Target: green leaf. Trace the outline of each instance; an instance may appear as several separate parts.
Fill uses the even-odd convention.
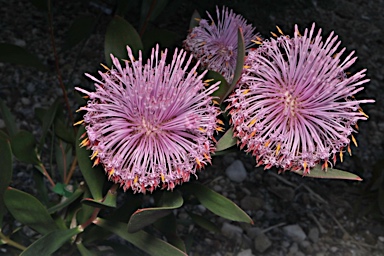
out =
[[[2,227],[2,223],[3,217],[6,211],[5,205],[4,202],[4,194],[6,190],[7,189],[12,177],[12,170],[13,172],[12,164],[13,162],[11,149],[9,141],[2,138],[0,138],[0,155],[1,159],[0,172],[0,228]]]
[[[26,256],[47,255],[51,255],[61,247],[74,236],[82,232],[82,228],[80,226],[75,228],[66,230],[56,230],[49,233],[45,235],[36,241],[32,244],[24,251],[19,256]]]
[[[77,200],[84,192],[84,189],[82,185],[79,185],[81,186],[74,191],[71,195],[63,200],[58,204],[52,207],[47,210],[49,214],[55,213],[56,212],[68,206],[73,202]]]
[[[131,233],[127,232],[125,223],[118,222],[97,218],[93,223],[119,236],[144,251],[151,255],[158,256],[170,256],[168,255],[177,256],[186,256],[186,253],[173,246],[162,240],[157,238],[149,233],[143,231],[139,231],[135,233]]]
[[[186,248],[184,242],[177,234],[177,227],[176,218],[174,214],[170,214],[158,220],[154,223],[154,226],[165,236],[167,241],[171,244],[183,251],[186,252]]]
[[[164,9],[168,3],[170,1],[168,0],[159,0],[155,1],[151,0],[143,0],[142,3],[141,7],[140,22],[140,27],[142,31],[143,29],[144,23],[146,22],[155,20]]]
[[[164,190],[159,203],[160,207],[156,207],[140,209],[133,213],[128,223],[128,231],[132,233],[136,232],[149,225],[172,212],[172,210],[181,207],[183,203],[183,199],[181,195],[176,191],[170,192]]]
[[[67,190],[67,185],[63,184],[64,183],[57,182],[55,185],[55,187],[53,189],[54,192],[58,194],[68,198],[69,197],[73,194],[73,193]]]
[[[180,39],[180,35],[174,32],[165,29],[153,28],[152,29],[146,30],[142,38],[144,49],[150,50],[152,48],[157,44],[164,48],[170,48],[175,46]]]
[[[98,200],[102,200],[102,191],[103,185],[106,179],[104,172],[101,167],[93,168],[92,163],[90,159],[90,151],[83,147],[81,148],[79,144],[80,142],[79,140],[82,134],[86,132],[84,126],[80,126],[76,139],[77,143],[76,144],[76,153],[78,160],[79,166],[83,176],[89,188],[92,195],[93,199]]]
[[[72,146],[66,143],[59,139],[59,140],[56,141],[55,146],[55,157],[58,170],[59,174],[63,181],[65,179],[68,173],[71,164],[73,159],[73,154]]]
[[[98,208],[105,208],[103,209],[110,208],[116,208],[116,204],[117,194],[116,192],[111,192],[111,190],[109,190],[104,200],[94,200],[90,198],[84,198],[81,202],[87,205]]]
[[[49,233],[57,229],[57,225],[49,214],[45,207],[34,197],[31,195],[16,189],[7,189],[4,195],[4,201],[7,208],[14,218],[25,225],[30,227],[40,233],[44,235]]]
[[[206,75],[205,78],[206,79],[214,79],[212,83],[211,81],[211,84],[215,83],[220,80],[219,89],[213,92],[212,95],[213,96],[219,97],[219,101],[224,97],[229,89],[229,85],[230,86],[223,76],[217,72],[213,71],[214,70],[209,70]]]
[[[220,233],[220,230],[214,223],[200,215],[195,214],[188,212],[187,212],[189,216],[190,216],[193,221],[194,222],[201,227],[211,232],[218,233]]]
[[[29,52],[25,49],[16,45],[4,43],[0,43],[0,62],[3,62],[15,64],[28,66],[36,68],[40,70],[41,71],[46,71],[48,70],[47,66],[44,65],[37,56]]]
[[[190,20],[189,29],[192,30],[193,28],[198,26],[199,25],[199,21],[201,18],[201,17],[198,11],[196,10],[195,9]]]
[[[3,120],[4,120],[6,128],[8,132],[8,133],[11,137],[15,135],[18,131],[14,116],[12,114],[9,109],[6,105],[5,102],[0,99],[0,112]]]
[[[75,145],[75,136],[74,132],[73,127],[71,127],[64,122],[64,116],[59,112],[54,122],[54,129],[55,135],[64,141],[71,144],[71,145]]]
[[[82,242],[77,242],[76,244],[77,248],[81,255],[82,256],[94,256],[95,254],[84,246]]]
[[[127,59],[127,53],[126,46],[128,45],[132,50],[133,55],[136,57],[138,56],[138,51],[143,49],[143,45],[139,35],[132,25],[125,20],[121,17],[115,16],[108,25],[106,33],[104,46],[105,56],[106,61],[108,66],[112,66],[112,62],[110,56],[112,54],[119,59]]]
[[[52,124],[54,120],[58,109],[61,104],[61,98],[59,98],[54,101],[54,102],[45,112],[42,121],[43,121],[42,126],[42,133],[38,148],[40,149],[37,151],[41,152],[42,148],[44,145],[45,138],[48,132],[48,131]]]
[[[242,29],[239,26],[238,31],[238,41],[237,54],[237,58],[236,67],[234,73],[234,77],[228,90],[224,96],[225,97],[220,98],[220,103],[222,103],[228,95],[232,92],[241,76],[243,69],[244,65],[245,51],[245,47],[243,33]]]
[[[249,223],[253,224],[253,220],[240,208],[233,202],[225,197],[208,188],[207,187],[197,183],[187,183],[182,186],[181,189],[185,190],[190,193],[196,196],[200,203],[208,209],[217,215],[230,220]]]
[[[78,44],[82,41],[88,38],[91,34],[93,29],[96,22],[95,17],[88,15],[84,15],[86,16],[80,16],[75,19],[72,23],[67,33],[63,46],[62,50],[65,51],[72,48]]]
[[[352,173],[336,169],[331,168],[327,168],[327,171],[323,170],[322,169],[321,165],[316,165],[316,166],[312,168],[308,174],[304,174],[303,170],[297,171],[291,171],[294,173],[302,175],[304,177],[320,178],[329,179],[340,179],[351,180],[362,181],[362,179],[358,176]]]
[[[216,152],[221,151],[222,151],[231,147],[235,145],[236,145],[237,140],[234,136],[233,138],[233,130],[234,129],[230,128],[225,133],[219,140],[216,145]]]
[[[11,145],[12,151],[15,157],[21,161],[27,163],[33,164],[36,165],[40,165],[41,163],[38,156],[36,152],[36,143],[35,138],[32,133],[23,130],[18,132],[18,133],[11,137]]]

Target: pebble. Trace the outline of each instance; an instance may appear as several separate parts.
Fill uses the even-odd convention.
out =
[[[246,196],[241,200],[240,205],[243,210],[247,210],[256,211],[260,210],[263,206],[264,205],[264,201],[258,197]]]
[[[231,239],[235,239],[240,240],[243,232],[243,230],[239,227],[226,222],[224,222],[222,227],[221,230],[222,234],[228,238]]]
[[[299,225],[295,224],[291,225],[285,226],[283,228],[284,233],[294,241],[297,242],[301,242],[301,241],[305,240],[306,236],[305,232],[302,229]]]
[[[237,256],[254,256],[254,254],[253,254],[251,249],[248,249],[244,250],[238,253]]]
[[[310,229],[308,235],[309,239],[314,243],[317,243],[319,239],[319,231],[317,227],[314,227]]]
[[[14,39],[14,44],[20,47],[25,47],[26,46],[26,42],[24,40],[20,39]]]
[[[0,121],[0,129],[5,128],[5,123],[1,118]]]
[[[263,233],[256,237],[254,242],[255,248],[258,252],[262,253],[266,251],[272,244],[272,243],[267,236]]]
[[[29,105],[31,103],[30,99],[26,98],[27,97],[22,97],[21,100],[22,104],[25,105]]]
[[[262,229],[257,227],[251,227],[247,229],[246,228],[246,232],[249,238],[250,237],[252,239],[256,238],[258,235],[262,234]]]
[[[228,178],[232,181],[239,182],[239,183],[243,182],[246,178],[247,177],[247,173],[245,168],[243,164],[240,160],[235,160],[232,164],[227,167],[225,172]]]
[[[219,185],[217,184],[213,186],[213,190],[217,192],[221,192],[222,191],[222,187]]]

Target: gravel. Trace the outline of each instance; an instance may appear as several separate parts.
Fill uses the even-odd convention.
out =
[[[370,82],[357,98],[374,98],[376,103],[362,107],[370,117],[369,121],[359,123],[359,133],[356,137],[360,147],[352,147],[353,157],[345,157],[344,163],[338,164],[338,168],[358,173],[366,180],[361,183],[344,181],[315,180],[288,173],[279,175],[273,170],[266,171],[255,167],[255,158],[237,151],[226,156],[214,157],[212,166],[199,174],[199,180],[216,191],[230,198],[245,209],[254,221],[254,225],[232,222],[213,215],[201,205],[189,210],[202,214],[222,229],[222,233],[212,233],[199,228],[195,235],[191,255],[317,255],[384,255],[384,222],[381,215],[374,219],[371,215],[361,216],[356,205],[364,187],[370,180],[372,166],[381,159],[384,152],[384,105],[382,87],[384,76],[384,23],[383,0],[367,1],[362,0],[318,1],[287,0],[247,1],[223,1],[230,7],[243,14],[266,37],[276,24],[287,34],[291,34],[295,23],[299,24],[302,29],[315,21],[327,35],[332,29],[339,35],[347,51],[355,50],[359,60],[351,71],[367,68]],[[31,68],[0,62],[0,96],[15,115],[19,127],[39,135],[40,126],[34,117],[34,108],[49,107],[62,93],[54,73],[54,59],[50,46],[45,14],[39,11],[28,0],[14,1],[0,0],[0,15],[1,19],[0,42],[13,43],[26,48],[30,52],[37,54],[42,61],[51,68],[51,72],[42,72]],[[62,74],[71,100],[75,109],[73,86],[91,86],[82,73],[96,71],[103,60],[103,37],[109,17],[98,9],[97,5],[86,5],[86,1],[55,1],[53,18]],[[60,48],[71,22],[81,14],[100,15],[100,24],[85,44],[80,56],[81,45],[62,53]],[[183,0],[175,14],[161,21],[161,26],[170,28],[185,37],[189,18],[195,8],[202,8],[203,3]],[[15,169],[12,186],[35,194],[31,167],[18,164]],[[177,211],[179,219],[188,218],[184,209]],[[237,165],[235,174],[228,175],[230,165]],[[206,5],[212,7],[219,1],[212,1]],[[0,119],[0,128],[4,128],[4,121]],[[0,252],[6,253],[3,247]]]

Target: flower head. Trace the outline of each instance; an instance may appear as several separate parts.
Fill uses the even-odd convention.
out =
[[[216,6],[217,20],[217,24],[208,12],[207,13],[210,19],[210,23],[207,19],[201,19],[198,26],[192,29],[184,43],[184,47],[189,51],[191,51],[195,58],[201,62],[204,67],[222,74],[227,81],[231,83],[236,65],[238,37],[238,28],[242,29],[246,49],[249,49],[253,43],[250,41],[255,40],[257,36],[254,32],[255,28],[245,22],[247,21],[240,15],[235,14],[232,10],[229,10],[224,6],[220,14],[219,8]]]
[[[184,50],[175,50],[171,64],[166,65],[167,50],[160,54],[157,45],[146,64],[142,63],[141,51],[138,60],[134,59],[131,49],[127,46],[129,61],[125,61],[125,67],[121,66],[118,59],[111,55],[115,67],[105,73],[99,72],[101,80],[87,74],[95,83],[96,92],[89,92],[79,88],[75,89],[88,95],[90,100],[81,110],[88,111],[84,116],[84,123],[88,137],[83,144],[88,146],[93,152],[92,158],[96,158],[95,163],[101,163],[110,179],[116,183],[120,183],[124,190],[131,188],[135,192],[141,192],[152,191],[162,184],[162,188],[172,190],[176,185],[189,180],[191,175],[211,161],[210,154],[215,148],[211,139],[216,129],[221,130],[217,123],[218,108],[212,104],[211,95],[218,87],[217,83],[209,87],[202,80],[205,73],[198,75],[196,71],[198,64],[188,70],[193,56],[188,56]]]
[[[366,120],[367,116],[360,107],[360,103],[373,103],[373,100],[356,100],[354,95],[363,89],[360,85],[367,83],[369,79],[364,79],[366,70],[362,70],[353,75],[347,75],[346,71],[356,60],[352,52],[343,60],[339,59],[346,49],[337,50],[340,44],[333,32],[323,41],[321,35],[321,28],[316,35],[314,24],[310,30],[305,29],[304,36],[300,34],[296,25],[293,39],[284,35],[264,41],[259,48],[249,53],[245,63],[245,69],[239,87],[229,99],[229,106],[234,132],[239,139],[239,144],[243,147],[247,146],[247,152],[252,152],[257,158],[258,164],[264,164],[266,169],[275,166],[284,170],[302,170],[306,175],[315,164],[323,163],[323,168],[327,168],[329,157],[333,156],[333,161],[336,162],[336,153],[339,153],[342,161],[342,152],[346,147],[350,154],[350,138],[356,145],[356,141],[352,134],[357,130],[356,124],[358,120]]]

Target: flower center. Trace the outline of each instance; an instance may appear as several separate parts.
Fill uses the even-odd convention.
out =
[[[298,111],[298,104],[296,98],[288,91],[287,90],[284,94],[283,98],[282,96],[282,100],[284,103],[284,114],[286,115],[290,115],[290,117],[295,117]]]
[[[142,123],[139,128],[139,131],[146,135],[146,136],[150,136],[150,135],[159,133],[160,130],[159,130],[158,126],[150,122],[143,117],[142,119]]]

